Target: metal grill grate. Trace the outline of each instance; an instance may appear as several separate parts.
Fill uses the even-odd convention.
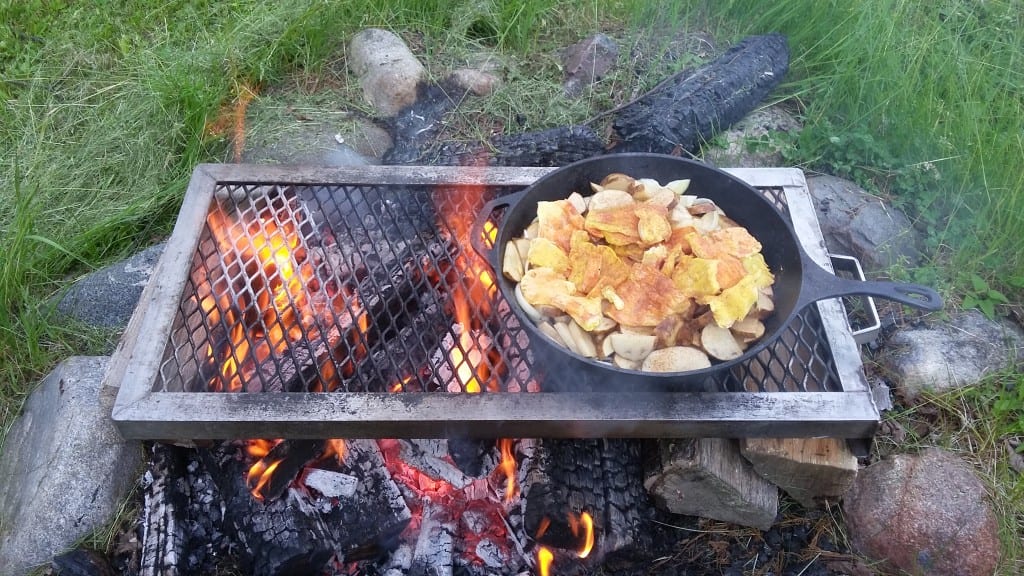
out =
[[[523,435],[523,428],[551,436],[820,435],[867,436],[878,421],[838,300],[805,309],[763,353],[717,378],[718,393],[621,395],[611,404],[603,394],[545,393],[544,375],[533,369],[527,335],[486,275],[493,272],[469,247],[469,225],[486,200],[521,189],[546,169],[492,169],[481,177],[468,177],[457,169],[387,168],[309,175],[263,167],[200,167],[221,177],[195,179],[176,231],[160,269],[163,282],[146,290],[157,303],[140,307],[126,337],[128,350],[110,377],[122,386],[114,416],[125,436],[215,438],[254,434],[287,437],[389,436],[401,428],[419,436],[468,435]],[[823,244],[798,170],[748,171],[748,180],[792,218],[806,247],[807,228],[818,235],[810,244]],[[152,336],[138,337],[148,313],[157,317]],[[140,415],[151,399],[160,413]],[[750,424],[742,432],[729,426],[738,420]],[[203,415],[180,413],[201,404]],[[483,394],[463,394],[475,384]]]

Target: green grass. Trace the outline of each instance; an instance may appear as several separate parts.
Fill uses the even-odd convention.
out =
[[[798,0],[770,4],[740,0],[712,3],[713,17],[746,24],[742,32],[781,31],[789,36],[793,58],[791,75],[781,95],[800,105],[807,127],[796,143],[797,159],[809,166],[852,177],[884,193],[918,219],[934,262],[947,270],[937,275],[960,289],[969,287],[969,274],[978,274],[994,287],[1013,294],[1019,303],[1024,275],[1024,258],[1019,236],[1024,227],[1024,173],[1019,168],[1024,158],[1024,4],[1018,0],[919,2],[908,0],[873,0],[841,3]]]
[[[1020,234],[1024,227],[1024,14],[1022,0],[916,2],[900,0],[754,2],[745,0],[697,3],[680,0],[567,2],[551,0],[389,0],[373,2],[306,0],[284,3],[251,0],[72,2],[57,0],[0,0],[0,207],[0,378],[0,430],[6,430],[28,389],[61,358],[107,346],[105,335],[54,323],[47,301],[81,274],[166,236],[195,163],[229,159],[230,145],[211,125],[244,89],[256,90],[273,109],[275,95],[304,79],[329,78],[304,97],[311,106],[334,106],[332,98],[351,99],[349,107],[366,111],[353,80],[344,72],[344,46],[352,32],[370,26],[389,28],[404,36],[437,78],[478,48],[496,51],[506,63],[504,84],[491,98],[466,101],[452,137],[481,138],[493,130],[516,132],[582,121],[638,95],[669,74],[698,61],[691,56],[673,62],[658,58],[682,32],[707,30],[721,48],[749,33],[780,31],[790,37],[792,71],[774,98],[800,114],[806,130],[783,143],[788,159],[802,166],[855,179],[909,212],[926,238],[928,265],[911,277],[939,283],[955,308],[961,301],[996,316],[1023,302],[1024,272]],[[558,49],[600,29],[621,40],[620,69],[573,101],[561,97]],[[995,409],[978,400],[972,413],[985,419],[993,438],[1020,434],[1021,396],[997,391],[989,389]],[[1006,534],[1020,534],[1020,489],[1002,472],[990,476],[1007,510]],[[1024,388],[1018,373],[1000,380],[1007,391]],[[632,65],[643,64],[646,74],[632,75]]]

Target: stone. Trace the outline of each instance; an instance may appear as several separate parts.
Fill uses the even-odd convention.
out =
[[[917,266],[921,263],[920,242],[910,221],[904,213],[887,205],[879,198],[869,193],[853,182],[829,175],[820,175],[807,178],[808,188],[814,201],[820,225],[829,251],[835,254],[847,254],[858,258],[866,272],[884,272],[893,267]]]
[[[889,338],[878,358],[879,363],[893,382],[897,393],[912,404],[925,389],[938,392],[975,384],[987,374],[1006,368],[1024,353],[1024,332],[1009,320],[989,320],[979,310],[971,310],[952,313],[947,321],[902,327]]]
[[[802,124],[791,113],[779,104],[755,110],[729,129],[721,133],[714,143],[720,141],[722,145],[712,145],[703,150],[703,160],[708,163],[724,167],[776,167],[784,165],[784,159],[782,154],[783,142],[779,136],[784,133],[798,133],[802,128]]]
[[[124,260],[110,265],[88,274],[73,284],[59,299],[57,305],[57,312],[67,318],[79,321],[89,325],[104,328],[124,329],[132,315],[143,290],[153,272],[164,247],[162,243],[147,248]]]
[[[481,70],[466,68],[461,68],[453,71],[450,79],[463,89],[477,96],[487,96],[494,92],[501,84],[501,78],[493,73]]]
[[[28,398],[21,416],[16,420],[7,436],[0,462],[0,574],[24,574],[73,546],[75,542],[112,521],[137,478],[143,460],[140,443],[123,441],[113,425],[110,415],[117,389],[102,384],[109,357],[71,357],[60,364]]]
[[[659,442],[660,461],[647,471],[644,485],[658,507],[673,513],[704,517],[767,530],[775,520],[778,508],[778,489],[755,472],[750,463],[742,457],[736,440],[712,438],[665,440]]]
[[[598,33],[564,49],[562,53],[562,64],[565,77],[564,85],[565,93],[572,98],[578,96],[583,92],[584,88],[603,78],[614,66],[618,57],[619,49],[617,43],[607,35]]]
[[[350,42],[348,49],[348,61],[350,69],[358,78],[366,101],[382,114],[386,116],[393,116],[416,101],[418,88],[425,75],[425,69],[401,38],[391,32],[382,29],[370,28],[357,33]]]
[[[864,555],[884,563],[889,570],[916,574],[970,576],[992,576],[997,565],[1000,551],[996,516],[986,498],[985,486],[965,463],[952,453],[930,447],[919,454],[901,454],[879,461],[861,471],[843,503],[847,531],[853,547]]]

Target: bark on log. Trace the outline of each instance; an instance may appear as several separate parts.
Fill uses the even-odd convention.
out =
[[[641,482],[642,472],[641,446],[639,441],[618,439],[554,440],[537,440],[533,457],[523,463],[528,467],[523,483],[524,527],[527,534],[543,544],[562,549],[577,550],[581,544],[581,534],[571,526],[570,513],[579,516],[583,511],[593,515],[596,543],[587,564],[595,565],[611,556],[639,553],[649,547],[649,536],[641,527],[651,510]]]
[[[788,70],[789,54],[786,38],[778,34],[747,37],[715,60],[694,70],[681,73],[671,81],[620,110],[615,115],[613,126],[619,141],[613,148],[612,152],[644,152],[671,153],[681,151],[695,153],[703,142],[743,118],[779,84]]]
[[[470,146],[447,144],[442,146],[431,160],[432,165],[477,165],[510,167],[523,166],[558,167],[603,153],[605,146],[601,138],[588,126],[573,125],[517,134],[494,136],[484,145]]]
[[[673,513],[705,517],[766,530],[772,525],[777,514],[778,502],[778,490],[774,485],[759,476],[740,454],[736,440],[702,438],[659,441],[659,454],[650,464],[644,485],[660,507]]]

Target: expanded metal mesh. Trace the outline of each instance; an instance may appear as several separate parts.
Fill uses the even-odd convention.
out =
[[[261,392],[537,391],[545,388],[530,368],[529,338],[491,280],[491,268],[469,248],[470,224],[486,200],[515,190],[490,186],[454,186],[218,184],[202,232],[155,385],[155,391]],[[842,391],[821,319],[812,305],[785,328],[775,343],[754,359],[717,378],[722,391]],[[763,194],[785,211],[783,189],[762,189]]]

